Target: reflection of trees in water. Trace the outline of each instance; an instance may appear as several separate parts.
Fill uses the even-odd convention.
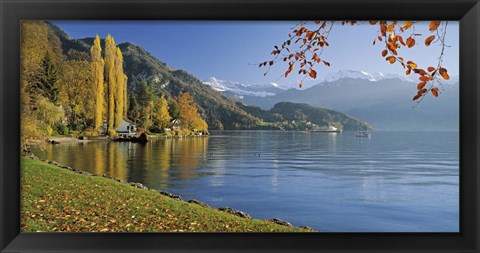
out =
[[[134,170],[142,168],[143,182],[148,186],[160,188],[167,188],[177,180],[183,181],[192,179],[198,175],[196,169],[203,164],[204,155],[207,151],[208,143],[208,138],[182,138],[180,139],[167,139],[155,141],[148,143],[143,147],[146,150],[140,155],[144,155],[141,164],[136,164],[130,168]],[[140,159],[135,159],[136,162],[140,163]]]
[[[106,174],[123,180],[143,183],[152,188],[167,188],[176,181],[192,180],[199,175],[198,169],[205,163],[208,149],[208,138],[177,138],[171,139],[156,140],[145,144],[141,144],[124,142],[120,143],[114,142],[95,142],[76,144],[48,145],[41,151],[35,152],[45,159],[58,161],[60,163],[96,174]]]
[[[117,178],[123,179],[127,179],[128,175],[127,165],[128,153],[128,148],[127,143],[114,143],[110,142],[109,144],[108,142],[109,150],[109,156],[113,156],[114,162],[109,164],[111,172],[109,174]]]
[[[106,165],[103,149],[102,147],[105,145],[93,145],[93,157],[92,157],[94,165],[94,173],[97,174],[102,174],[106,173],[105,165]]]
[[[178,155],[178,161],[176,161],[178,173],[180,180],[188,180],[193,178],[197,176],[198,172],[197,170],[200,164],[203,160],[205,156],[204,155],[208,150],[208,138],[187,138],[185,139],[180,139],[178,144],[178,150],[175,150]]]

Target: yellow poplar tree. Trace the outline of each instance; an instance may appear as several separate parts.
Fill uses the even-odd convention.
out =
[[[93,85],[95,100],[95,107],[94,105],[95,111],[94,118],[95,126],[95,130],[97,130],[102,126],[103,120],[103,116],[104,82],[104,67],[105,63],[103,59],[101,53],[100,37],[97,35],[92,46],[90,51],[91,55],[92,65],[93,81]]]
[[[110,136],[114,130],[114,115],[115,101],[114,103],[115,98],[116,86],[115,65],[115,61],[117,53],[116,48],[115,42],[112,36],[108,34],[105,40],[105,80],[108,87],[107,90],[107,132]]]
[[[114,71],[116,82],[114,104],[115,107],[114,112],[114,129],[118,128],[121,122],[122,118],[124,114],[125,87],[125,75],[123,71],[123,57],[120,49],[117,46],[116,51],[116,56],[114,64]]]
[[[127,75],[124,74],[124,84],[123,101],[123,116],[125,116],[126,117],[128,109],[128,105],[127,100],[128,102],[127,91],[128,79]]]
[[[168,125],[171,119],[171,117],[169,114],[169,109],[167,100],[162,95],[156,102],[153,117],[156,125],[161,129],[165,129]]]

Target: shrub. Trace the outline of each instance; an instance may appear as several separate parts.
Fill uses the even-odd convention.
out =
[[[77,138],[79,135],[79,131],[71,130],[69,132],[69,136],[75,138]]]
[[[70,127],[70,131],[71,130],[82,132],[84,130],[85,126],[83,124],[79,123],[74,123],[69,126]]]
[[[90,127],[86,127],[83,133],[84,135],[85,136],[90,137],[99,136],[99,131],[95,130],[93,127],[89,126]]]
[[[61,125],[57,125],[57,129],[56,129],[59,134],[62,135],[68,135],[69,133],[69,128],[65,125],[59,124]]]

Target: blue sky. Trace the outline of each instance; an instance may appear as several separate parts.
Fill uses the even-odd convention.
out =
[[[270,54],[274,45],[278,45],[287,39],[287,35],[297,22],[233,21],[52,21],[58,26],[68,33],[73,38],[93,37],[97,34],[103,38],[109,33],[114,37],[117,44],[124,42],[130,42],[142,46],[153,55],[175,69],[184,69],[203,80],[213,76],[224,80],[237,81],[249,84],[260,84],[272,82],[278,83],[284,86],[296,86],[301,77],[297,75],[292,75],[287,78],[281,77],[287,68],[286,64],[275,66],[267,76],[263,75],[265,68],[261,69],[255,64],[272,58]],[[325,49],[322,58],[330,62],[332,67],[317,66],[318,77],[344,69],[361,70],[369,72],[377,72],[403,74],[405,70],[399,65],[390,65],[381,57],[382,45],[373,46],[372,43],[377,34],[377,26],[371,26],[367,24],[360,24],[352,27],[348,26],[341,26],[338,22],[333,28],[329,38],[330,46]],[[449,71],[450,75],[459,75],[459,29],[458,22],[449,22],[446,42],[448,46],[445,52],[444,65]],[[425,67],[435,65],[441,48],[436,43],[429,47],[424,47],[423,41],[417,41],[417,46],[411,49],[399,50],[399,54]],[[429,22],[423,22],[416,25],[416,33],[422,34],[425,39],[430,33],[427,28]],[[307,79],[305,84],[319,82]]]

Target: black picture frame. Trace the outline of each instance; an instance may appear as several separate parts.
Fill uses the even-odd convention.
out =
[[[145,252],[149,251],[168,252],[261,252],[265,251],[276,252],[480,252],[479,236],[480,188],[479,166],[480,98],[479,87],[480,53],[480,3],[476,0],[383,0],[316,0],[176,0],[118,0],[114,1],[102,0],[0,0],[1,27],[0,32],[1,41],[0,132],[0,252]],[[362,20],[377,19],[400,20],[460,20],[460,233],[454,233],[20,233],[20,155],[19,70],[20,20],[42,20],[285,20],[346,19]]]

